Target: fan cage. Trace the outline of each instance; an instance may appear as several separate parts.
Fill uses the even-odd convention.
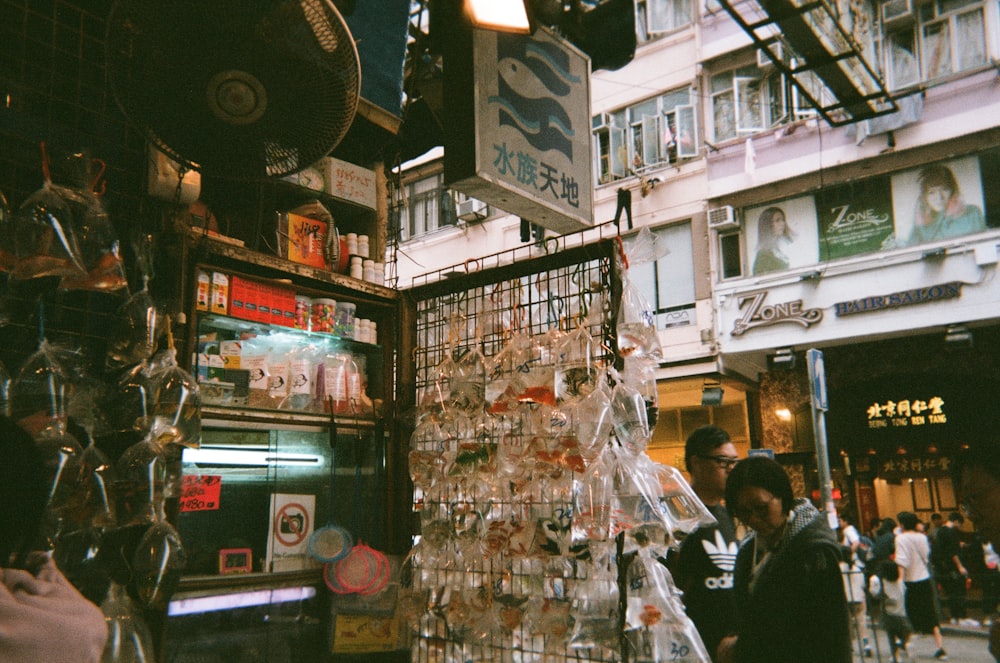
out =
[[[156,147],[177,162],[211,176],[240,180],[255,180],[297,173],[333,151],[351,128],[360,100],[361,71],[357,47],[346,23],[329,0],[282,0],[272,3],[242,3],[237,0],[203,3],[190,0],[163,4],[149,0],[117,0],[109,14],[106,43],[109,80],[113,95],[122,112]]]

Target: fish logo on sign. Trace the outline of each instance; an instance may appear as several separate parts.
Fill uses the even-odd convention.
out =
[[[497,40],[498,94],[489,96],[489,104],[496,106],[501,126],[509,126],[520,132],[531,146],[543,152],[553,150],[560,152],[569,160],[573,160],[572,139],[575,135],[569,115],[561,98],[569,96],[573,84],[580,84],[581,78],[570,73],[569,55],[555,44],[539,42],[521,35],[499,34]]]

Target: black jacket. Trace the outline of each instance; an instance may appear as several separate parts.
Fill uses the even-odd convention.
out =
[[[709,511],[716,517],[717,525],[700,527],[685,538],[676,559],[670,570],[678,587],[682,592],[682,598],[687,614],[695,624],[706,648],[714,661],[717,646],[723,637],[735,631],[735,606],[733,594],[733,572],[737,550],[736,530],[732,520],[723,506],[708,506]]]
[[[848,612],[839,565],[840,553],[836,537],[821,514],[805,500],[796,501],[795,518],[791,520],[784,536],[750,590],[755,549],[753,535],[745,541],[738,554],[734,580],[738,614],[738,637],[735,656],[738,663],[850,663],[852,659]]]

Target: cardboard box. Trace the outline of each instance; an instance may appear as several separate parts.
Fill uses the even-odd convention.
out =
[[[295,313],[295,292],[293,288],[286,286],[277,286],[278,299],[280,303],[283,319],[280,324],[289,327],[294,327]]]
[[[196,311],[208,312],[210,308],[211,280],[211,275],[208,271],[198,268],[197,272]]]
[[[247,313],[245,306],[247,291],[247,279],[237,276],[233,276],[231,280],[230,289],[229,315],[234,318],[247,319]]]
[[[221,272],[213,272],[211,277],[210,310],[214,314],[227,315],[228,311],[229,295],[229,276]]]
[[[271,311],[271,318],[270,323],[273,325],[284,325],[284,305],[280,286],[273,285],[268,285],[269,296]]]
[[[259,310],[261,296],[259,284],[255,281],[247,281],[246,288],[246,300],[245,305],[247,313],[247,319],[256,322],[261,320],[261,313]]]
[[[280,256],[294,262],[323,269],[327,268],[324,249],[328,230],[326,222],[288,212],[283,212],[279,214],[278,226],[279,248]]]

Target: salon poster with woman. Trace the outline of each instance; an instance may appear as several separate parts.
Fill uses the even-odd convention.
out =
[[[975,155],[943,162],[929,164],[920,168],[902,172],[892,176],[892,193],[895,224],[895,246],[911,246],[976,233],[987,229],[984,213],[984,200],[979,159]]]
[[[755,275],[817,264],[817,251],[818,241],[816,223],[816,211],[813,196],[803,196],[768,205],[744,209],[744,217],[748,223],[748,249],[751,262],[751,273]]]

